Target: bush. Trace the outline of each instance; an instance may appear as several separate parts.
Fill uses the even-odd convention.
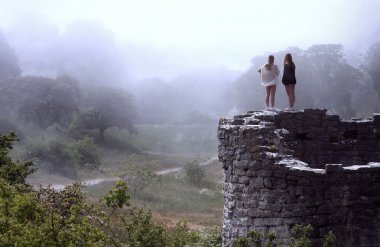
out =
[[[275,233],[264,234],[258,231],[250,231],[247,235],[247,237],[240,238],[233,241],[233,247],[282,247],[283,245],[282,241],[277,241],[277,237]]]
[[[234,240],[232,246],[235,247],[279,247],[283,246],[283,241],[278,241],[275,233],[264,234],[260,232],[256,231],[250,231],[246,237],[242,237]],[[303,226],[303,225],[296,224],[291,231],[291,240],[290,247],[312,247],[312,241],[310,240],[310,236],[313,230],[312,226],[310,225]],[[322,247],[333,247],[335,243],[336,238],[334,234],[330,231],[324,238],[322,245]]]
[[[26,159],[34,159],[40,167],[49,170],[59,171],[67,175],[75,175],[78,169],[92,169],[97,168],[100,164],[100,160],[97,148],[93,141],[93,139],[86,136],[77,141],[69,142],[59,138],[47,140],[41,139],[33,141],[26,145],[23,157]]]
[[[120,181],[115,186],[104,198],[101,203],[95,206],[88,201],[86,196],[82,191],[82,187],[79,183],[67,186],[61,191],[54,190],[50,187],[34,189],[25,183],[26,176],[33,172],[33,163],[14,163],[8,155],[13,143],[16,139],[14,134],[0,135],[0,246],[110,246],[143,247],[211,247],[220,246],[220,230],[212,229],[204,234],[190,230],[185,222],[179,222],[172,230],[154,221],[151,212],[143,209],[135,209],[125,208],[129,203],[130,198],[128,192],[128,188],[124,182]],[[111,217],[115,212],[119,212],[114,218],[116,222],[111,222]]]
[[[126,163],[126,170],[125,174],[121,176],[121,177],[125,179],[127,183],[132,195],[136,195],[137,193],[141,192],[149,185],[157,181],[157,175],[153,172],[146,168],[143,168],[137,165],[135,161],[131,158]]]
[[[125,246],[136,247],[168,247],[168,238],[166,228],[163,226],[154,222],[150,211],[146,211],[143,209],[130,209],[127,216],[122,218],[124,225],[125,231],[125,235],[123,241],[128,244]]]
[[[6,135],[0,134],[0,178],[5,179],[5,181],[11,184],[25,184],[25,180],[28,175],[32,174],[35,170],[35,165],[31,162],[13,162],[9,156],[9,152],[13,147],[13,143],[17,140],[15,134],[11,132],[10,134]]]
[[[98,167],[100,163],[100,159],[96,145],[94,143],[93,138],[91,138],[87,136],[86,136],[82,139],[67,145],[66,151],[67,150],[68,151],[71,161],[75,163],[78,168],[84,168],[93,169]]]
[[[200,240],[193,246],[196,247],[221,247],[222,245],[222,240],[221,229],[218,227],[211,227],[213,228],[208,228],[203,231],[204,232],[200,234]]]
[[[199,186],[205,177],[205,172],[203,168],[199,165],[197,161],[194,161],[187,164],[186,165],[184,169],[185,170],[186,178],[191,184]]]

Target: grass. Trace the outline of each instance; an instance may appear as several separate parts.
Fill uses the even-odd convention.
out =
[[[132,206],[140,207],[144,207],[152,210],[154,216],[161,222],[169,225],[173,225],[180,220],[184,219],[188,221],[190,226],[197,229],[208,226],[220,225],[222,221],[223,201],[221,178],[223,172],[218,162],[215,162],[204,167],[208,180],[204,181],[201,186],[196,186],[191,184],[184,179],[184,175],[180,172],[159,176],[158,180],[147,187],[143,191],[132,196]],[[104,195],[114,186],[114,182],[107,182],[86,188],[89,197],[96,200]]]
[[[42,169],[29,178],[32,184],[66,184],[71,183],[75,180],[84,180],[93,178],[116,177],[122,176],[128,171],[127,162],[131,160],[140,167],[155,172],[173,168],[182,167],[193,160],[197,160],[201,163],[216,156],[217,143],[216,136],[216,129],[214,125],[141,125],[137,126],[139,135],[131,135],[125,130],[110,128],[105,132],[105,143],[99,143],[97,130],[87,130],[79,132],[57,131],[46,137],[44,133],[36,134],[41,142],[47,138],[62,138],[63,143],[73,142],[85,135],[89,136],[94,138],[99,152],[101,165],[95,170],[77,170],[77,178],[67,178]],[[159,179],[153,184],[149,185],[138,193],[132,196],[132,205],[151,209],[154,216],[163,223],[174,224],[182,219],[188,220],[190,226],[200,227],[205,226],[220,225],[222,220],[223,201],[221,183],[223,171],[218,161],[205,166],[207,181],[198,187],[188,183],[180,173],[172,173],[165,175],[158,175]],[[91,200],[97,201],[109,191],[115,184],[114,182],[106,182],[86,188],[88,195]]]

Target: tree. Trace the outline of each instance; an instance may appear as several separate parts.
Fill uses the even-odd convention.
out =
[[[189,182],[194,185],[198,185],[198,187],[205,177],[205,172],[203,168],[199,165],[197,161],[194,161],[187,164],[186,165],[184,169],[185,171],[186,177]]]
[[[370,47],[367,52],[365,62],[366,63],[364,66],[370,77],[371,78],[378,96],[380,97],[380,42],[377,42]]]
[[[282,60],[285,54],[289,52],[293,55],[293,59],[297,65],[296,70],[297,84],[296,88],[297,94],[296,106],[300,108],[323,107],[346,118],[354,116],[359,113],[358,100],[362,100],[366,86],[364,82],[362,73],[356,68],[350,65],[345,58],[343,45],[337,44],[324,44],[322,45],[313,45],[308,50],[303,50],[296,48],[288,48],[287,50],[274,53],[275,59],[275,63],[282,64]],[[252,108],[262,108],[264,100],[265,93],[261,85],[257,70],[267,60],[267,56],[257,56],[252,59],[252,67],[235,82],[235,103],[239,110],[252,110]],[[276,107],[287,106],[287,99],[285,94],[276,94]]]
[[[0,58],[1,56],[0,63],[0,85],[3,83],[8,81],[18,76],[20,76],[21,72],[21,69],[19,68],[17,56],[16,57],[15,53],[6,41],[2,34],[0,32]]]
[[[13,162],[9,155],[10,150],[13,148],[13,144],[17,139],[15,134],[11,132],[10,134],[4,135],[0,133],[0,178],[5,180],[8,183],[12,185],[15,184],[20,184],[24,185],[26,180],[27,176],[31,174],[35,171],[35,165],[31,162]]]
[[[110,88],[100,88],[89,92],[84,102],[86,107],[81,116],[80,125],[85,128],[92,129],[96,128],[99,132],[99,139],[104,142],[104,132],[111,127],[116,127],[126,129],[133,134],[137,133],[134,123],[137,116],[133,100],[132,95],[122,90],[118,90]]]
[[[55,79],[39,77],[26,76],[28,77],[20,77],[13,80],[1,89],[0,93],[2,94],[5,104],[15,112],[18,118],[25,121],[33,123],[42,128],[46,128],[54,123],[67,124],[71,122],[72,113],[76,111],[78,107],[80,95],[79,92],[78,83],[74,80],[66,76],[60,76]]]

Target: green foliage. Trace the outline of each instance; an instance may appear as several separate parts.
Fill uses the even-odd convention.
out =
[[[50,188],[41,188],[36,191],[29,190],[19,191],[14,187],[1,178],[0,181],[0,241],[0,246],[101,246],[105,246],[107,237],[91,220],[95,215],[90,205],[86,203],[84,194],[81,191],[79,185],[68,186],[62,191],[57,191]]]
[[[277,237],[275,233],[264,234],[258,231],[250,231],[246,237],[242,237],[234,240],[232,246],[235,247],[283,247],[283,241],[277,241]],[[312,243],[310,239],[310,236],[313,231],[311,225],[304,226],[297,224],[291,229],[291,238],[290,247],[311,247]],[[336,237],[331,231],[324,238],[322,247],[333,247],[335,243]]]
[[[143,209],[132,209],[128,211],[128,215],[122,218],[125,230],[125,234],[123,237],[124,241],[128,247],[165,247],[169,246],[169,240],[167,234],[167,230],[162,225],[158,224],[153,221],[151,212]],[[181,245],[175,245],[178,246],[183,246]]]
[[[126,163],[126,170],[125,174],[121,176],[121,177],[125,179],[132,194],[132,195],[136,195],[137,193],[141,192],[149,185],[157,181],[157,175],[153,172],[146,168],[141,167],[137,165],[135,161],[132,156]]]
[[[10,134],[4,135],[0,133],[0,177],[6,181],[11,184],[25,184],[26,177],[35,171],[35,167],[33,163],[28,161],[29,162],[13,162],[9,156],[9,152],[13,147],[13,143],[17,140],[15,134],[11,132]]]
[[[117,181],[116,186],[116,187],[109,191],[109,192],[103,199],[108,207],[115,208],[122,208],[123,206],[124,205],[129,206],[130,195],[128,193],[128,187],[124,181]]]
[[[67,149],[71,158],[71,159],[75,164],[81,168],[88,168],[92,169],[98,167],[100,163],[100,159],[96,145],[94,143],[93,138],[91,138],[87,136],[86,136],[82,138],[82,139],[72,143],[67,146]]]
[[[221,247],[222,245],[222,240],[221,229],[218,227],[213,227],[205,229],[201,234],[200,232],[200,238],[197,244],[194,245],[194,247]]]
[[[235,240],[233,242],[233,247],[282,247],[283,245],[282,241],[277,241],[277,237],[275,233],[272,233],[264,234],[258,231],[250,231],[247,235],[247,237],[243,237]]]
[[[336,239],[335,233],[334,235],[332,231],[328,231],[330,232],[324,237],[323,246],[321,247],[334,247]]]
[[[201,240],[199,232],[191,231],[189,228],[186,221],[181,221],[176,224],[176,226],[170,232],[170,242],[169,247],[178,247],[193,246]]]
[[[41,168],[57,171],[68,175],[75,175],[78,170],[83,169],[96,169],[100,164],[100,160],[98,150],[94,143],[92,138],[86,136],[77,141],[69,141],[59,137],[48,139],[36,139],[26,145],[24,149],[24,158],[29,159],[35,159]]]
[[[197,161],[192,161],[185,165],[184,170],[186,175],[186,179],[192,184],[195,185],[200,186],[203,181],[205,177],[205,172],[203,168],[199,165]]]
[[[248,238],[244,237],[240,237],[242,238],[239,238],[233,241],[233,242],[232,246],[235,247],[250,247],[250,242],[251,242]]]
[[[292,236],[290,246],[293,247],[311,247],[312,245],[312,243],[310,239],[309,238],[313,230],[312,226],[310,225],[304,226],[297,224],[292,228],[291,234]]]
[[[220,246],[220,231],[212,231],[208,234],[203,235],[197,232],[189,230],[185,222],[179,222],[175,228],[171,230],[153,220],[151,212],[140,209],[128,209],[115,216],[116,222],[110,220],[115,211],[129,205],[130,196],[125,182],[119,181],[116,185],[104,198],[105,205],[111,209],[109,214],[88,202],[80,184],[75,184],[65,187],[61,192],[48,187],[34,190],[29,187],[21,187],[13,185],[14,181],[25,181],[25,173],[19,173],[10,179],[6,173],[0,173],[0,246],[82,246],[115,246],[138,247],[191,247],[213,247]],[[7,136],[0,136],[1,147],[0,151],[2,166],[6,160],[6,164],[12,171],[12,166],[17,165],[10,159],[6,159],[15,139],[14,133]]]

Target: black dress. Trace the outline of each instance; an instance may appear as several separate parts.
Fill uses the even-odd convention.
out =
[[[286,64],[285,63],[284,68],[282,80],[282,83],[285,85],[296,84],[295,69],[296,68],[292,68],[290,65]]]

